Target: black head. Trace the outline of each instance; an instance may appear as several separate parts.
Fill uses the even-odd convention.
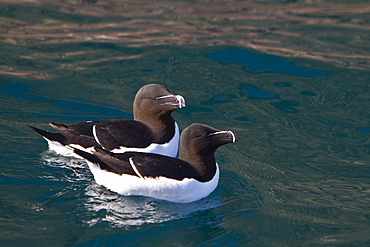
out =
[[[239,141],[239,137],[237,133],[230,131],[221,131],[207,125],[198,123],[194,123],[183,130],[181,136],[180,142],[179,157],[182,159],[188,159],[185,157],[195,154],[200,154],[202,155],[209,154],[213,155],[216,149],[221,146],[225,144],[234,142]]]
[[[137,93],[135,97],[133,107],[135,120],[141,120],[147,117],[160,116],[164,115],[168,115],[176,109],[185,107],[185,102],[184,98],[180,95],[175,95],[169,92],[165,86],[158,84],[149,84],[142,87]]]

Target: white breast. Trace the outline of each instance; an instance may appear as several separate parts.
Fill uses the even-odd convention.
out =
[[[212,180],[205,182],[200,182],[194,179],[186,178],[180,181],[163,177],[151,178],[146,177],[142,178],[135,176],[125,174],[121,175],[103,170],[96,165],[90,162],[87,162],[91,171],[92,172],[97,183],[104,186],[109,189],[122,195],[130,196],[128,195],[145,196],[177,203],[186,203],[199,200],[207,196],[214,191],[218,184],[219,178],[219,168],[216,162],[216,173]]]
[[[111,152],[116,153],[135,152],[152,153],[159,154],[171,157],[175,157],[177,156],[179,143],[180,133],[177,123],[175,121],[175,133],[173,137],[168,143],[162,144],[157,144],[153,143],[149,146],[145,148],[132,148],[122,147],[111,150]]]

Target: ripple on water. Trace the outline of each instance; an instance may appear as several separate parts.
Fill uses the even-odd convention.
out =
[[[146,224],[159,223],[177,219],[187,218],[197,213],[208,210],[217,208],[221,206],[220,196],[215,192],[206,198],[192,203],[180,204],[157,200],[152,198],[137,196],[124,196],[108,191],[103,187],[94,183],[86,187],[86,194],[85,207],[91,214],[91,218],[84,222],[90,226],[93,226],[100,223],[106,222],[110,223],[112,227],[123,227],[138,226]]]
[[[269,71],[284,74],[302,76],[320,76],[327,75],[328,72],[310,69],[304,67],[296,66],[292,64],[285,58],[277,56],[254,52],[246,50],[238,49],[230,49],[211,54],[209,58],[217,61],[225,63],[244,64],[248,70],[256,70]]]
[[[322,197],[316,199],[315,201],[324,204],[329,205],[343,209],[348,210],[359,212],[362,211],[368,211],[370,208],[370,187],[366,184],[353,182],[353,183],[337,181],[332,181],[328,182],[322,183],[317,186],[322,191]]]
[[[74,188],[78,187],[84,190],[84,205],[87,212],[84,222],[91,227],[101,223],[107,222],[114,227],[124,227],[137,226],[154,223],[159,223],[171,220],[185,218],[200,212],[220,207],[221,205],[221,198],[219,193],[215,192],[203,199],[192,203],[182,204],[173,203],[140,196],[123,196],[108,190],[106,188],[95,183],[93,178],[89,171],[88,167],[84,160],[68,157],[56,156],[54,152],[49,150],[42,153],[42,158],[47,166],[54,168],[61,168],[65,172],[50,172],[42,178],[52,181],[56,181],[67,182]],[[58,193],[54,196],[63,196],[65,189],[60,193]],[[37,205],[36,211],[42,206]]]

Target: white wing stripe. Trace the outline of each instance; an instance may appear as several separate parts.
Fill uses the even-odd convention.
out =
[[[102,147],[103,147],[100,142],[96,134],[96,125],[94,125],[93,128],[93,135],[96,142]]]
[[[133,161],[132,157],[130,157],[129,160],[130,164],[132,168],[136,174],[138,176],[143,179],[145,179],[140,173],[137,169]]]

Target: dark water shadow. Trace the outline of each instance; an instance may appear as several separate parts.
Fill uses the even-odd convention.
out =
[[[321,76],[330,74],[328,72],[310,69],[293,65],[285,58],[273,55],[258,53],[240,49],[227,49],[229,50],[214,53],[208,56],[209,59],[215,60],[223,63],[234,64],[244,64],[248,70],[261,71],[266,71],[290,75],[309,77],[312,76]]]

